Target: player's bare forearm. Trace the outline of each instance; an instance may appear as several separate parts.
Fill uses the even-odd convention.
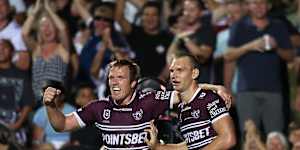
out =
[[[226,150],[232,148],[236,143],[236,139],[233,122],[230,116],[226,116],[213,123],[213,127],[216,131],[218,135],[217,138],[214,139],[213,142],[203,148],[203,150]]]
[[[58,110],[58,108],[49,106],[46,106],[46,108],[48,116],[50,122],[52,127],[53,127],[55,131],[59,132],[63,132],[65,128],[65,117],[63,113]]]

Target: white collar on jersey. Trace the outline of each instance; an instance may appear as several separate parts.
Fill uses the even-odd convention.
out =
[[[187,104],[192,102],[200,91],[201,91],[201,87],[200,89],[199,85],[197,89],[191,98],[188,102]]]
[[[126,106],[130,104],[132,103],[135,98],[137,92],[135,91],[137,90],[135,90],[129,102],[128,103],[127,105],[126,103]],[[114,99],[113,101],[116,105],[120,106],[122,105],[119,105]]]

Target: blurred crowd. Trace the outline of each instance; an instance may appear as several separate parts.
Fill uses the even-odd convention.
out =
[[[174,53],[179,50],[187,51],[197,58],[201,74],[198,82],[203,83],[220,84],[231,90],[234,96],[231,111],[236,127],[236,132],[239,137],[237,149],[256,150],[275,150],[300,149],[300,0],[0,0],[0,149],[34,149],[41,150],[76,149],[85,150],[100,149],[101,140],[94,127],[79,130],[72,133],[56,133],[50,125],[42,101],[43,89],[48,85],[61,86],[65,93],[60,96],[59,108],[66,114],[75,110],[87,104],[92,100],[107,96],[107,67],[110,61],[116,59],[132,59],[141,67],[142,83],[143,88],[155,88],[161,84],[168,85],[169,81],[168,67]],[[161,119],[162,125],[158,128],[173,129],[160,136],[166,142],[176,142],[179,138],[176,131],[176,110],[171,110]]]

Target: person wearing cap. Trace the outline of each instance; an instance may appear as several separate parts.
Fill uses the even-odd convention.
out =
[[[89,82],[96,85],[98,89],[98,96],[103,97],[106,90],[105,81],[106,83],[106,76],[105,78],[107,64],[110,62],[112,57],[118,59],[130,57],[133,57],[134,55],[130,50],[128,45],[125,39],[114,27],[114,3],[108,2],[95,2],[92,8],[92,14],[89,13],[88,10],[81,5],[80,0],[75,0],[74,3],[77,8],[80,15],[85,21],[92,31],[92,36],[87,42],[84,46],[80,55],[79,56],[79,71],[78,80]]]
[[[248,15],[238,21],[231,27],[229,41],[228,43],[229,47],[224,56],[226,61],[236,61],[238,70],[237,85],[237,96],[236,101],[237,113],[239,118],[240,132],[243,133],[243,125],[247,119],[252,119],[255,123],[257,127],[263,127],[265,134],[275,131],[283,132],[284,128],[284,124],[283,101],[287,101],[288,99],[282,96],[283,89],[282,80],[284,78],[281,72],[281,65],[284,65],[293,59],[292,47],[286,25],[279,20],[266,16],[270,7],[267,0],[247,0],[248,11]]]

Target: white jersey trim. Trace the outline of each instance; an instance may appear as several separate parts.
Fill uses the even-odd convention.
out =
[[[150,127],[150,122],[145,123],[137,125],[125,126],[112,126],[102,125],[96,122],[95,124],[96,126],[97,127],[102,130],[107,131],[133,131],[138,130],[145,129],[149,127]]]
[[[173,109],[173,106],[176,92],[174,91],[172,91],[170,101],[170,102],[169,106],[170,104],[169,108],[172,109]]]
[[[86,125],[80,117],[77,112],[73,112],[69,115],[73,114],[74,115],[76,120],[77,120],[77,122],[80,126],[81,127],[85,127]]]
[[[226,116],[229,116],[229,113],[227,112],[223,114],[222,114],[214,119],[213,118],[212,123],[214,123],[220,119]]]
[[[191,103],[195,98],[200,91],[201,89],[199,86],[198,88],[195,93],[194,93],[192,97],[188,102],[189,103]]]
[[[135,90],[128,104],[125,105],[127,105],[131,104],[134,100],[136,96],[136,92],[137,93]],[[115,105],[119,106],[119,104],[117,104],[117,103],[114,99],[113,101]]]
[[[110,148],[104,145],[104,147],[103,145],[104,150],[149,150],[149,147],[148,146],[144,146],[131,148]]]
[[[212,137],[203,141],[198,142],[190,145],[188,145],[188,149],[192,149],[201,147],[212,142],[214,138],[215,140],[216,137],[217,136],[213,137]]]
[[[206,120],[208,121],[202,121],[194,123],[189,124],[181,127],[180,128],[182,132],[189,129],[198,127],[203,126],[209,124],[210,124],[210,120]]]

